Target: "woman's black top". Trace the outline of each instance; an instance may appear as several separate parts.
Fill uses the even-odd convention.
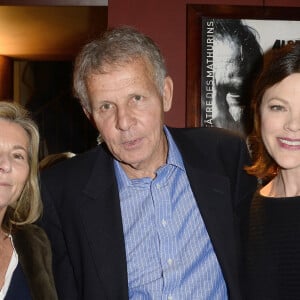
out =
[[[300,196],[284,198],[276,198],[264,197],[256,193],[251,205],[247,229],[245,245],[246,287],[247,299],[256,300],[283,300],[287,299],[292,300],[300,300]]]
[[[14,271],[11,282],[4,300],[32,300],[32,299],[29,288],[28,283],[25,277],[22,269],[19,263]]]

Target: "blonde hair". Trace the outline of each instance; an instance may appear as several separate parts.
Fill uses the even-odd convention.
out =
[[[62,152],[60,153],[50,154],[46,156],[40,161],[39,166],[40,170],[46,169],[47,168],[55,164],[64,160],[72,157],[76,155],[75,153],[71,152]]]
[[[28,111],[20,105],[12,102],[0,101],[0,119],[8,121],[19,125],[25,130],[29,138],[28,161],[30,171],[26,182],[22,192],[18,200],[7,208],[2,225],[3,230],[10,232],[16,226],[28,224],[35,222],[40,216],[42,212],[42,205],[39,184],[38,163],[39,141],[40,140],[38,128],[36,124],[32,119]]]

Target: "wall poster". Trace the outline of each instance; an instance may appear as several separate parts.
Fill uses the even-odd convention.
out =
[[[215,126],[237,131],[246,136],[251,129],[251,123],[249,119],[251,91],[255,79],[262,65],[264,52],[280,48],[287,43],[300,42],[300,8],[258,7],[199,5],[188,5],[188,12],[187,69],[187,127],[194,127],[200,126],[209,127]]]

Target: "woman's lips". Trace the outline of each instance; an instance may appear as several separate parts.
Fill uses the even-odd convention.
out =
[[[300,148],[300,139],[281,138],[278,138],[278,139],[280,146],[286,149],[299,150]]]

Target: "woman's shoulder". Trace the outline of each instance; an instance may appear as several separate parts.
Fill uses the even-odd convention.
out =
[[[19,226],[12,234],[14,243],[18,249],[20,247],[19,246],[28,248],[41,246],[39,247],[44,248],[48,248],[49,244],[49,241],[47,236],[44,230],[39,226],[35,224],[25,224],[27,225]]]
[[[52,271],[52,256],[50,243],[44,230],[36,224],[28,224],[26,225],[20,226],[12,232],[13,241],[19,260],[19,262],[25,275],[28,280],[31,291],[34,296],[33,299],[56,300],[57,298],[53,276]]]

